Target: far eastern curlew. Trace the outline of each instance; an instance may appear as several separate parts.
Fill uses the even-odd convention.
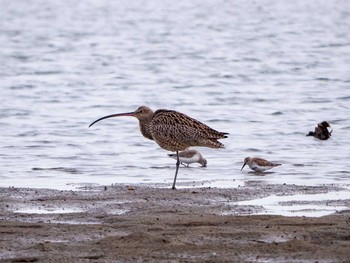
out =
[[[151,140],[153,140],[162,148],[169,151],[176,152],[177,158],[175,175],[172,189],[175,189],[176,180],[180,163],[179,156],[179,151],[183,151],[193,146],[199,146],[213,148],[224,148],[224,145],[217,140],[220,139],[227,138],[228,133],[223,132],[219,132],[200,122],[182,113],[172,110],[160,109],[154,112],[148,106],[141,106],[134,112],[114,114],[102,117],[90,124],[90,127],[97,122],[107,118],[125,116],[129,116],[136,117],[139,122],[140,130],[143,136]]]

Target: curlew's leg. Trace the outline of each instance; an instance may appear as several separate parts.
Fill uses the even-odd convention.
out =
[[[180,163],[178,151],[176,152],[177,156],[176,169],[176,170],[173,184],[172,189],[176,189],[175,187],[177,176],[178,171]]]

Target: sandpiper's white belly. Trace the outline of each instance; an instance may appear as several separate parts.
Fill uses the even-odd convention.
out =
[[[186,157],[180,156],[179,157],[180,162],[190,164],[190,163],[194,163],[199,162],[200,158],[199,154],[194,154],[194,155],[190,157]],[[175,159],[177,158],[176,154],[175,154],[168,155],[172,158]]]
[[[198,162],[200,158],[199,158],[198,154],[193,155],[195,156],[189,157],[179,157],[180,162],[187,163],[193,163]]]
[[[273,166],[261,166],[254,163],[253,163],[250,165],[248,164],[251,169],[258,172],[262,172],[273,168]]]

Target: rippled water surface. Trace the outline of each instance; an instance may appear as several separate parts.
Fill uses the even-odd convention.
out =
[[[227,149],[199,149],[208,161],[207,169],[194,164],[187,169],[181,166],[178,179],[178,187],[212,186],[217,187],[236,187],[251,179],[269,183],[290,183],[308,185],[350,183],[350,119],[350,1],[301,0],[291,1],[204,1],[200,0],[180,1],[68,1],[0,0],[0,79],[0,127],[0,186],[44,187],[66,189],[87,185],[131,184],[148,183],[170,188],[173,180],[175,164],[155,143],[142,137],[136,119],[128,117],[109,119],[88,128],[89,124],[97,118],[113,113],[134,111],[139,105],[147,105],[153,109],[164,108],[181,111],[221,131],[230,132],[229,139],[222,140]],[[255,176],[246,168],[240,171],[245,156],[257,156],[283,164],[265,176]],[[331,140],[320,141],[304,135],[323,119],[329,121],[334,131]]]

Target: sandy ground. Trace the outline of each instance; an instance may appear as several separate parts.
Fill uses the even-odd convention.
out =
[[[349,207],[349,209],[332,215],[317,218],[262,215],[250,215],[255,212],[262,211],[262,207],[248,206],[238,206],[235,202],[275,194],[280,195],[302,193],[310,194],[344,190],[331,185],[312,187],[289,185],[263,185],[252,182],[243,187],[232,189],[203,188],[174,190],[170,189],[120,185],[85,189],[81,191],[63,191],[43,189],[0,188],[0,262],[7,262],[350,262],[350,199],[335,201],[331,204]]]

